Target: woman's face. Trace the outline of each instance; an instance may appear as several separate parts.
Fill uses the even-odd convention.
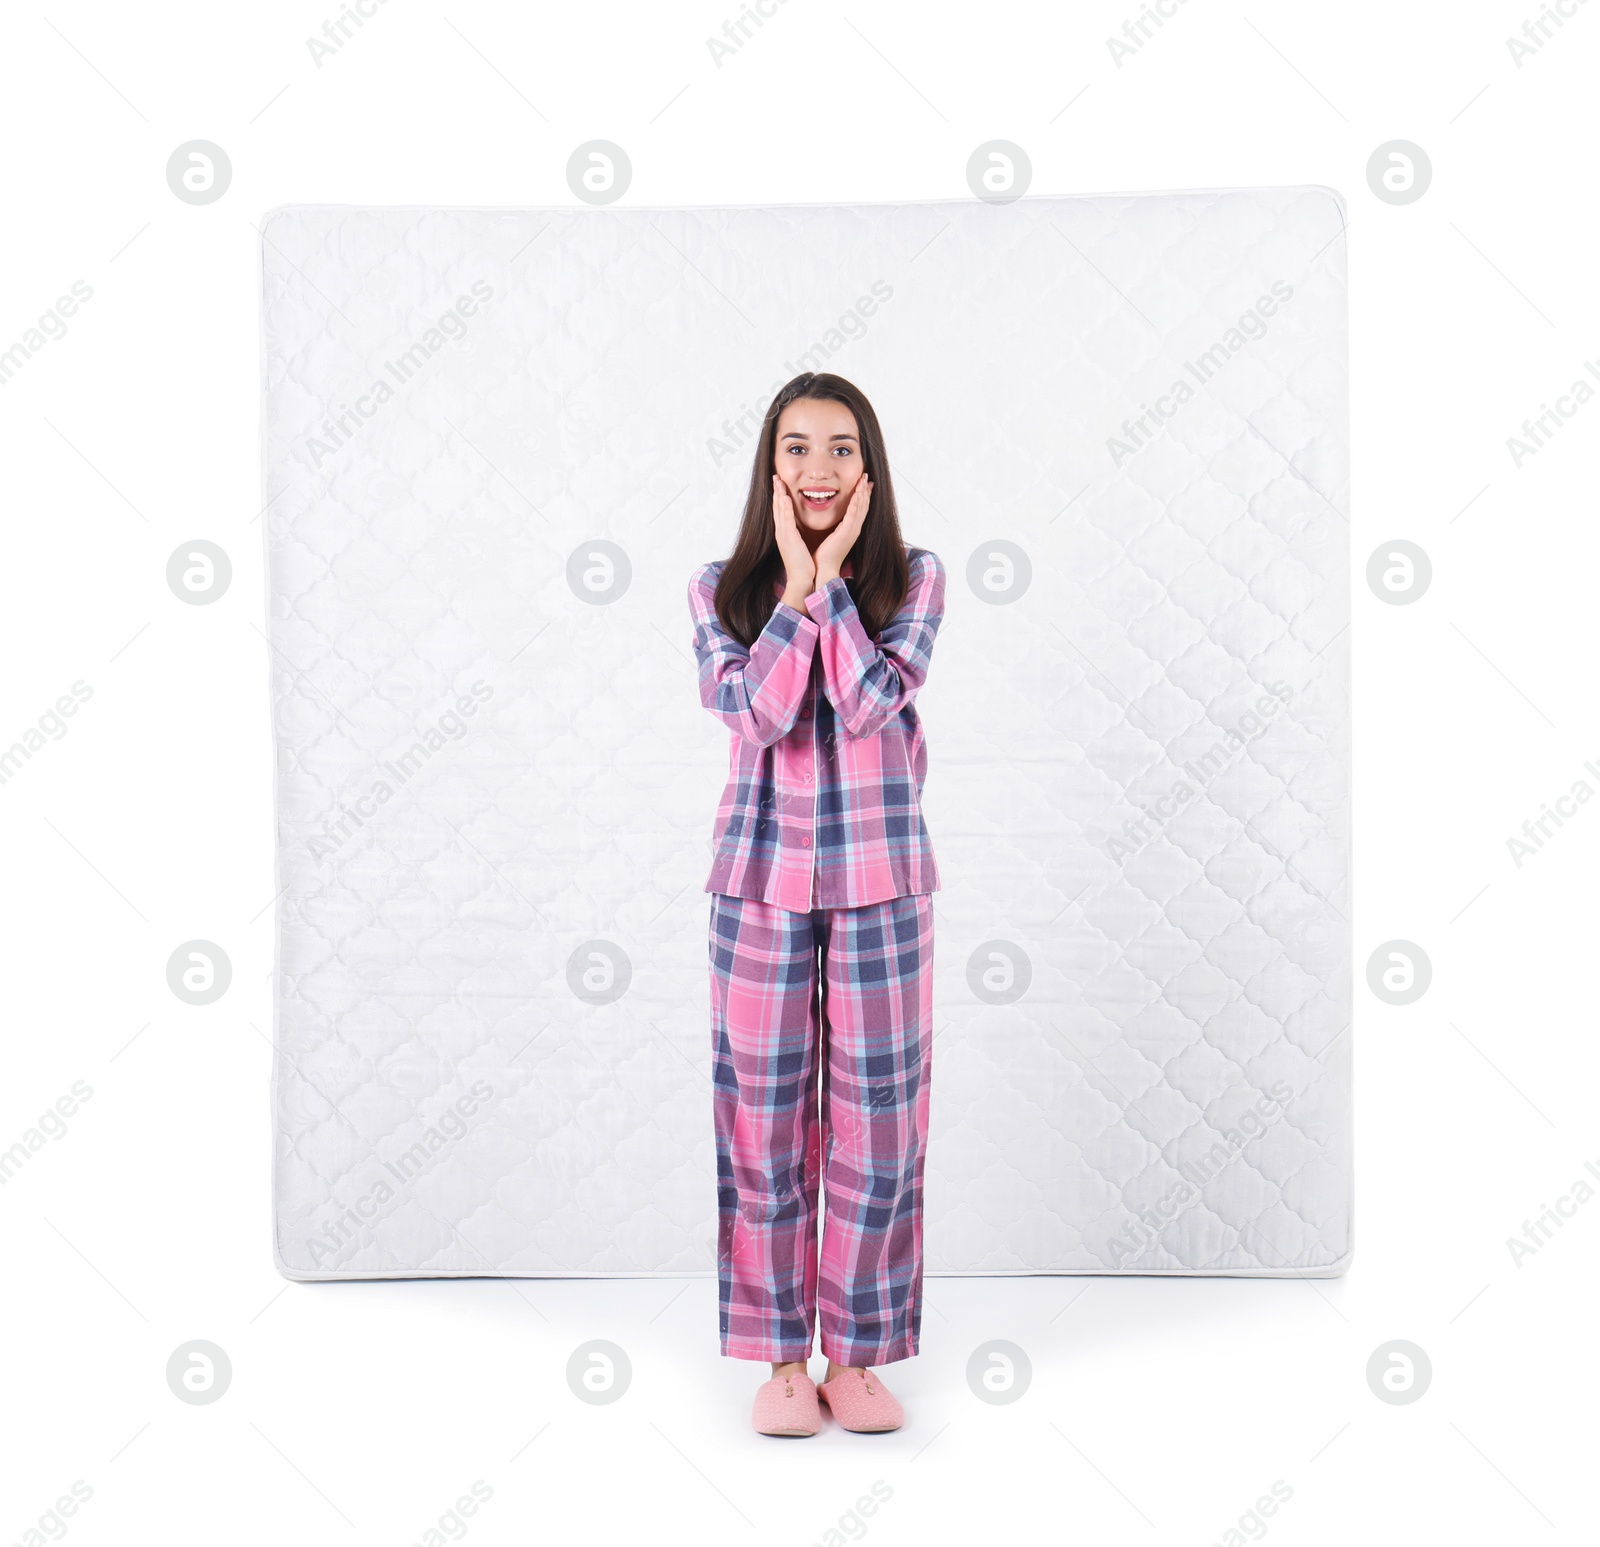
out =
[[[775,469],[791,496],[799,528],[820,538],[835,527],[842,518],[852,492],[864,469],[855,416],[844,404],[830,400],[799,399],[782,409],[776,428]],[[820,500],[809,497],[808,491],[819,491],[827,497]]]

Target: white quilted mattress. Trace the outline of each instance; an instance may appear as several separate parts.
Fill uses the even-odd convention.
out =
[[[1351,1254],[1348,566],[1344,209],[1330,189],[1300,187],[1076,199],[748,208],[467,210],[283,207],[264,221],[262,438],[277,840],[274,1257],[288,1278],[710,1275],[716,1266],[705,881],[728,740],[698,701],[685,588],[695,566],[729,551],[749,475],[752,431],[773,389],[799,369],[830,369],[861,384],[883,418],[906,540],[939,552],[950,576],[946,618],[920,705],[931,754],[924,809],[940,865],[926,1239],[929,1274],[1127,1273],[1331,1276]]]

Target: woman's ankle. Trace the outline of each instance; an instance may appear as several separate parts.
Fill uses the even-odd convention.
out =
[[[780,1376],[807,1373],[807,1361],[772,1362],[772,1374],[775,1378]]]

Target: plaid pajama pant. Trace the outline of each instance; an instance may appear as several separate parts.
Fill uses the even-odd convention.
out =
[[[859,907],[793,912],[753,899],[712,893],[710,912],[710,961],[719,1227],[720,1337],[724,1356],[785,1362],[810,1357],[815,1318],[823,1354],[840,1365],[873,1367],[916,1354],[921,1312],[923,1187],[932,1032],[933,897],[911,894]],[[823,1202],[820,1261],[817,1252],[819,1180]]]

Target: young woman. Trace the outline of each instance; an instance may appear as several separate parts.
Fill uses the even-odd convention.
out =
[[[920,802],[928,759],[914,698],[924,682],[943,611],[945,572],[934,552],[902,544],[878,418],[858,388],[835,375],[803,373],[779,390],[764,418],[741,528],[731,557],[701,565],[688,586],[702,704],[732,731],[730,775],[715,820],[709,939],[718,1187],[721,1350],[725,1356],[772,1362],[772,1375],[757,1391],[753,1418],[760,1433],[799,1436],[819,1431],[819,1394],[844,1428],[869,1432],[899,1428],[904,1412],[874,1370],[917,1353],[922,1293],[922,1196],[932,1033],[932,895],[941,885]],[[820,1387],[807,1374],[815,1320],[829,1368]],[[818,1264],[819,1180],[824,1203]]]

